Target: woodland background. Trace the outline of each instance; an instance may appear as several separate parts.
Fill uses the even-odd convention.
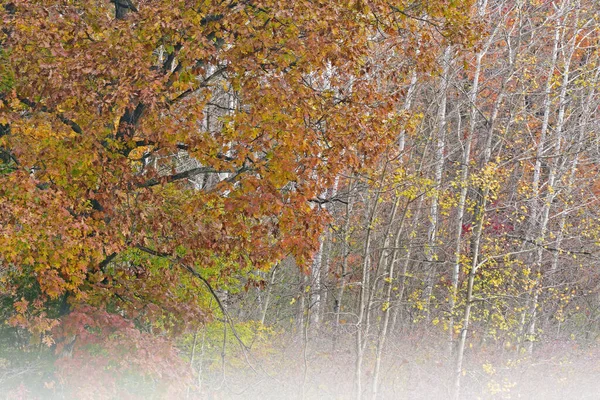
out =
[[[600,21],[598,2],[585,0],[296,1],[0,0],[0,319],[0,391],[8,398],[320,398],[467,398],[594,398],[600,389],[600,229],[598,224]]]

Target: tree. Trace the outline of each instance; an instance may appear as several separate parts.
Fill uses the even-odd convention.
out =
[[[397,107],[403,93],[398,89],[409,69],[430,70],[435,67],[427,53],[441,39],[458,46],[470,42],[469,2],[410,2],[391,5],[384,1],[350,3],[281,1],[252,2],[138,1],[6,1],[1,1],[0,66],[0,197],[0,261],[2,293],[8,305],[6,316],[14,328],[25,329],[46,343],[85,349],[84,333],[95,329],[87,318],[77,318],[78,328],[65,328],[74,315],[115,312],[138,329],[174,334],[208,318],[208,298],[212,296],[221,307],[222,318],[232,322],[216,291],[231,289],[237,277],[258,270],[265,271],[289,254],[305,269],[315,250],[327,214],[314,205],[342,172],[367,172],[377,165],[409,121],[409,113]],[[326,67],[333,71],[325,88],[315,84],[315,76]],[[390,55],[408,70],[385,69]],[[131,329],[125,321],[114,329]]]

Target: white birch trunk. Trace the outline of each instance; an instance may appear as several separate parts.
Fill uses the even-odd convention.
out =
[[[450,67],[453,51],[450,45],[445,50],[442,62],[442,68],[440,101],[437,118],[437,125],[435,153],[434,188],[433,194],[431,199],[430,218],[430,224],[428,232],[428,239],[425,251],[426,260],[428,265],[425,278],[423,296],[425,318],[429,321],[430,313],[430,305],[435,273],[435,264],[437,261],[437,237],[439,213],[439,195],[442,185],[442,177],[444,164],[445,141],[447,122],[447,117],[446,113],[447,103],[448,82],[450,78]]]
[[[367,225],[363,257],[362,272],[362,278],[359,298],[357,322],[356,327],[356,349],[355,372],[355,399],[360,400],[362,397],[362,368],[365,345],[364,341],[369,328],[367,315],[370,311],[369,296],[369,274],[371,246],[373,232],[376,214],[388,165],[387,159],[385,163],[370,212],[367,221]]]

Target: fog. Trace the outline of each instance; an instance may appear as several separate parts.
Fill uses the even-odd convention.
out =
[[[538,349],[533,357],[518,357],[510,347],[498,352],[487,350],[468,353],[461,386],[461,399],[597,399],[600,392],[600,350],[596,346],[584,349],[573,343],[556,343]],[[254,360],[253,371],[249,365],[241,368],[226,369],[224,378],[217,370],[203,381],[202,397],[221,399],[355,399],[354,382],[355,355],[349,350],[332,350],[325,339],[308,343],[306,358],[302,357],[302,343],[292,342],[266,359]],[[411,337],[399,337],[392,340],[385,354],[380,381],[379,399],[448,399],[452,397],[453,381],[453,359],[444,354],[445,349],[426,335],[416,335]],[[362,399],[372,399],[371,387],[374,359],[365,359]]]
[[[78,374],[49,373],[44,367],[43,359],[24,361],[0,359],[0,391],[5,399],[102,399],[125,398],[164,399],[247,399],[251,400],[286,399],[357,399],[355,380],[356,353],[352,350],[355,343],[350,331],[338,335],[335,341],[333,332],[324,329],[320,331],[280,332],[270,337],[269,343],[256,340],[244,349],[233,341],[212,340],[205,335],[202,344],[199,339],[195,355],[191,360],[183,343],[179,356],[192,366],[193,373],[185,383],[177,382],[166,375],[151,378],[135,372],[136,366],[125,366],[117,380],[104,378],[94,365],[79,365]],[[460,399],[597,399],[600,392],[600,347],[596,344],[582,345],[573,340],[569,341],[536,344],[532,356],[507,342],[500,346],[480,340],[466,350],[461,382]],[[452,399],[455,361],[441,333],[414,330],[391,335],[383,354],[377,399]],[[361,399],[373,399],[372,391],[375,347],[372,342],[364,351]]]

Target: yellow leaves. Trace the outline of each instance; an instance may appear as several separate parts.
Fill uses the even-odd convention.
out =
[[[489,162],[482,170],[479,174],[473,174],[471,178],[473,184],[485,190],[489,190],[493,197],[493,193],[499,189],[501,182],[502,175],[499,174],[498,165],[494,162]]]
[[[482,365],[482,368],[486,374],[490,375],[494,375],[496,372],[496,370],[491,363],[487,362]]]
[[[21,146],[28,146],[26,154],[32,158],[28,158],[22,155],[20,161],[32,166],[38,163],[40,158],[39,153],[48,151],[48,149],[55,154],[54,162],[58,162],[58,168],[63,168],[62,163],[58,155],[61,152],[66,152],[66,145],[65,141],[75,138],[77,134],[62,124],[58,124],[45,117],[41,116],[28,121],[11,123],[11,144],[16,147]],[[47,161],[47,169],[50,164]]]
[[[156,147],[154,146],[149,145],[147,146],[142,146],[136,147],[128,153],[128,158],[133,161],[137,161],[142,159],[144,155],[145,154],[150,152]]]

